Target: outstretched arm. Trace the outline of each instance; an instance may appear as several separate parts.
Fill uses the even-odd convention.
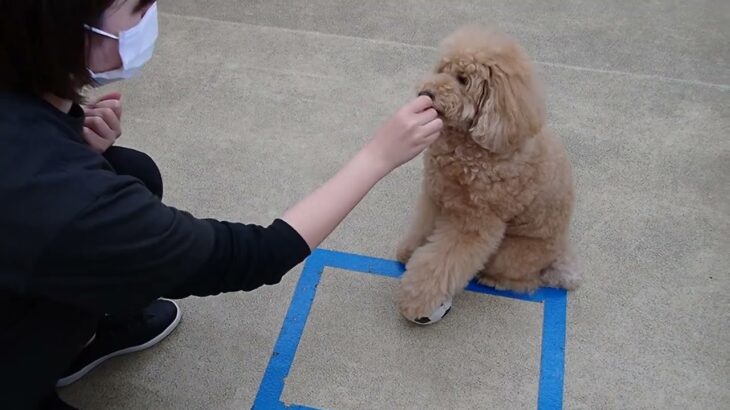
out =
[[[437,113],[431,108],[432,102],[428,97],[423,96],[415,99],[403,107],[377,131],[372,141],[365,147],[342,169],[331,179],[284,214],[283,219],[297,231],[312,249],[318,246],[352,210],[378,181],[399,166],[415,157],[437,138],[442,127],[442,121],[437,118]]]

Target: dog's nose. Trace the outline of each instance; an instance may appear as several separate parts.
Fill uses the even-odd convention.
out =
[[[419,91],[418,96],[427,96],[433,101],[435,100],[435,96],[434,95],[431,91],[425,90],[424,90],[420,92]]]

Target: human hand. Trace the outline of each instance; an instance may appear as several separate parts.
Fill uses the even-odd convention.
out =
[[[113,92],[105,95],[96,100],[92,103],[84,106],[85,118],[82,136],[93,150],[99,153],[103,153],[114,144],[116,140],[121,134],[121,119],[122,113],[121,94],[117,92]]]
[[[443,122],[438,116],[437,112],[432,107],[433,101],[427,96],[419,96],[406,104],[401,108],[384,124],[377,130],[372,140],[364,149],[376,162],[384,167],[385,172],[389,172],[414,158],[433,142],[437,139],[443,126]]]

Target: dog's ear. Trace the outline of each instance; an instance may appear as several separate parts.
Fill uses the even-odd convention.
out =
[[[496,64],[489,67],[489,76],[484,79],[482,94],[479,99],[474,123],[470,131],[473,139],[481,146],[494,153],[507,153],[521,145],[523,141],[537,134],[543,126],[545,119],[545,107],[540,85],[535,79],[528,62],[522,69],[506,71]]]

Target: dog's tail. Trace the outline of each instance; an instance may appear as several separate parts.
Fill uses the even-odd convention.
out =
[[[565,251],[550,265],[541,272],[541,278],[543,286],[562,288],[569,290],[574,290],[579,286],[582,280],[582,275],[578,266],[577,259],[571,249],[568,246]]]

